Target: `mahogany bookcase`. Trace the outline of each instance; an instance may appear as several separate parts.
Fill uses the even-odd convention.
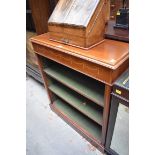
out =
[[[47,91],[50,102],[51,109],[55,112],[78,132],[95,146],[101,151],[103,152],[105,143],[108,121],[110,105],[110,99],[111,89],[114,82],[129,66],[129,54],[128,43],[121,42],[107,39],[102,43],[88,50],[85,50],[55,42],[49,40],[49,32],[41,35],[31,38],[34,50],[37,57],[38,62],[44,83],[45,87]]]

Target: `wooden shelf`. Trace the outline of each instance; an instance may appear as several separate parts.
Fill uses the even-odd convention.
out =
[[[103,100],[104,102],[104,84],[97,81],[82,74],[68,68],[58,64],[54,65],[51,65],[53,66],[44,69],[44,72],[53,78],[70,88],[82,95],[86,97],[97,104],[103,107],[104,105]]]
[[[55,82],[49,86],[49,89],[55,94],[68,103],[82,113],[97,123],[102,126],[103,122],[103,108],[102,108],[94,103],[85,98],[68,88],[61,84],[57,82]]]
[[[87,133],[91,134],[93,138],[98,139],[96,140],[101,141],[101,134],[102,130],[101,126],[100,126],[85,116],[83,115],[75,109],[73,108],[68,104],[59,99],[58,99],[52,104],[54,104],[54,108],[55,107],[60,111],[66,116],[78,125]]]

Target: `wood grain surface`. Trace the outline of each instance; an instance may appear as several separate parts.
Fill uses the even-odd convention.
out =
[[[89,21],[93,14],[99,2],[99,0],[86,0],[88,1],[82,0],[59,0],[59,1],[50,18],[48,22],[63,24],[75,25],[80,26],[86,27],[88,25]]]
[[[66,45],[52,41],[50,41],[50,37],[49,33],[48,33],[41,35],[31,38],[31,41],[40,45],[42,45],[45,47],[49,47],[50,49],[54,49],[61,52],[62,54],[65,53],[76,57],[82,59],[92,62],[101,66],[104,66],[111,69],[115,69],[117,68],[125,61],[129,58],[129,44],[123,42],[105,39],[106,40],[102,43],[88,50],[85,50],[78,48]]]
[[[50,38],[51,40],[74,46],[84,48],[89,48],[96,44],[100,42],[104,39],[104,35],[106,18],[106,14],[105,12],[107,11],[106,6],[108,5],[105,5],[104,0],[86,0],[88,1],[82,0],[59,0],[48,22],[48,29],[50,33]]]

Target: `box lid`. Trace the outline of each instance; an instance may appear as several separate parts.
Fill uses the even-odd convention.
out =
[[[51,24],[69,25],[73,25],[79,27],[87,27],[91,18],[93,15],[100,1],[101,0],[59,0],[59,1],[54,10],[52,14],[49,19],[48,23]]]

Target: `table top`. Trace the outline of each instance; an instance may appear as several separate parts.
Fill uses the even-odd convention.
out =
[[[125,61],[129,58],[129,45],[128,43],[112,40],[106,39],[100,44],[92,48],[87,50],[67,45],[53,41],[49,40],[50,38],[50,37],[49,33],[47,33],[31,38],[31,41],[34,43],[48,47],[52,49],[56,50],[78,57],[82,59],[87,60],[100,65],[111,69],[115,69],[117,68]]]

